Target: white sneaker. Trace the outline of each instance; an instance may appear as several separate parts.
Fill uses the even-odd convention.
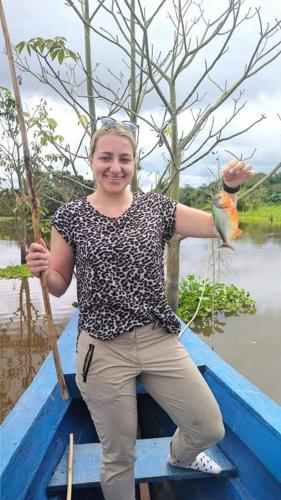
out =
[[[180,462],[173,458],[172,457],[170,453],[168,460],[169,464],[177,467],[196,470],[206,473],[213,474],[219,474],[222,470],[220,466],[210,457],[206,454],[206,453],[202,452],[197,455],[197,456],[195,461],[188,465],[180,463]]]

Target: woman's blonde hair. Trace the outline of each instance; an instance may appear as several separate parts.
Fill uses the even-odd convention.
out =
[[[114,127],[110,128],[103,128],[103,127],[97,130],[93,135],[91,139],[90,148],[90,160],[95,152],[98,139],[103,136],[108,135],[113,135],[127,138],[132,146],[134,158],[136,154],[136,147],[137,147],[135,138],[133,134],[129,131],[124,128],[121,124],[117,123]]]

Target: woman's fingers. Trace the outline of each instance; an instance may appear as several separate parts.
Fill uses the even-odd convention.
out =
[[[236,182],[237,185],[256,175],[251,165],[241,160],[232,160],[223,168],[221,176],[227,182]]]
[[[40,243],[31,243],[28,253],[26,257],[26,262],[28,267],[32,274],[38,277],[40,276],[40,273],[50,271],[50,253],[46,246]]]
[[[29,253],[38,252],[47,253],[48,251],[47,247],[40,243],[35,243],[35,242],[31,244],[29,248]]]

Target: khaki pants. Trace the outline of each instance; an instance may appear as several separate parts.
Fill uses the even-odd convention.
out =
[[[79,338],[78,344],[76,381],[93,419],[102,446],[103,454],[100,474],[102,490],[106,500],[135,500],[134,474],[135,444],[137,429],[136,381],[137,376],[148,392],[167,413],[178,427],[172,439],[172,453],[178,461],[190,464],[198,453],[222,439],[224,435],[224,429],[219,408],[213,395],[201,374],[175,335],[168,334],[164,328],[152,324],[137,328],[130,332],[126,332],[111,340],[97,340],[82,331]]]

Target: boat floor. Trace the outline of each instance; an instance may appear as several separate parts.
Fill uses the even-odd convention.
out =
[[[172,466],[167,463],[170,437],[161,437],[163,438],[143,439],[137,440],[136,447],[136,456],[135,477],[137,483],[144,482],[154,482],[166,480],[178,481],[192,479],[200,479],[215,476],[212,474],[208,474],[190,469],[183,469]],[[100,484],[99,474],[101,455],[101,447],[99,443],[89,443],[74,445],[73,477],[73,489],[89,488],[98,487]],[[48,486],[48,495],[52,496],[66,491],[67,483],[68,455],[68,448],[67,448],[58,465]],[[208,450],[208,454],[221,466],[222,472],[217,477],[235,476],[237,472],[235,468],[218,447],[213,447]]]

